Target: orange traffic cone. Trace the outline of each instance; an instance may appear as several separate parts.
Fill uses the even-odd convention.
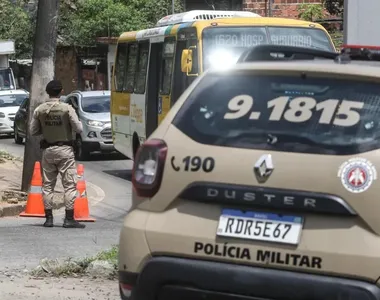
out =
[[[78,164],[77,171],[78,177],[77,188],[77,192],[78,194],[74,204],[74,218],[76,221],[83,222],[95,222],[95,219],[90,217],[89,214],[89,208],[86,189],[86,185],[84,177],[84,168],[83,164]]]
[[[39,217],[44,218],[45,216],[44,206],[42,192],[42,181],[40,161],[35,162],[34,170],[28,194],[27,202],[26,207],[24,212],[20,213],[19,217]]]

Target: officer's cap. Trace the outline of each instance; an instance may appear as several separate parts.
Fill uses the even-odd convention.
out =
[[[47,94],[51,96],[56,96],[61,92],[63,87],[61,81],[57,80],[52,80],[47,84],[46,89]]]

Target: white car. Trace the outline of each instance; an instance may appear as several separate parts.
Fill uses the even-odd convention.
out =
[[[0,134],[4,134],[13,135],[14,133],[14,121],[15,115],[24,99],[29,97],[29,93],[21,88],[17,90],[12,90],[0,91]]]

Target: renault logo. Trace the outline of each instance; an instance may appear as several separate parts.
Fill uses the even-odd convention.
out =
[[[264,183],[269,177],[272,173],[274,169],[272,158],[272,157],[270,154],[268,154],[261,156],[254,166],[254,173],[258,182],[260,183]]]

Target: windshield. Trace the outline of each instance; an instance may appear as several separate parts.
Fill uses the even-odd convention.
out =
[[[12,74],[11,69],[7,68],[8,69],[0,69],[0,90],[8,90],[13,89],[15,88]]]
[[[97,96],[95,97],[83,97],[81,102],[81,106],[83,111],[89,113],[105,113],[110,112],[110,96]]]
[[[332,45],[327,33],[319,29],[311,28],[289,27],[249,27],[224,27],[206,28],[203,32],[203,41],[204,71],[210,67],[219,67],[234,64],[245,50],[251,47],[262,44],[272,44],[313,48],[330,51],[335,51]]]
[[[195,141],[200,143],[220,146],[294,152],[320,153],[338,155],[358,153],[380,148],[380,84],[373,82],[328,78],[317,78],[302,76],[246,75],[238,74],[232,76],[216,75],[206,76],[186,101],[173,123],[180,130]]]
[[[25,98],[29,98],[27,94],[10,94],[8,95],[0,95],[0,107],[7,107],[16,106],[20,106],[21,104],[25,99]]]

